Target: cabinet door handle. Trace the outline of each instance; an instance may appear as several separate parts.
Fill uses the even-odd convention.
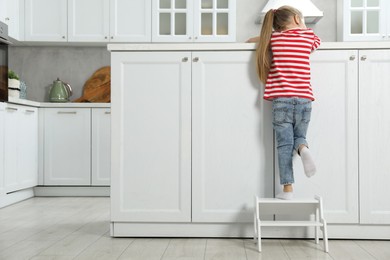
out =
[[[61,37],[64,39],[66,39],[66,37],[64,36]]]
[[[56,113],[61,114],[77,114],[77,112],[75,111],[59,111]]]
[[[105,114],[111,114],[111,112],[106,111]]]
[[[362,61],[365,61],[367,58],[366,54],[365,56],[364,54],[361,58]]]
[[[356,57],[357,56],[354,55],[350,56],[349,60],[350,59],[352,61],[356,59]]]
[[[33,110],[26,110],[26,113],[35,113],[35,111]]]
[[[199,57],[195,57],[193,60],[194,62],[198,62],[199,61]]]
[[[188,57],[184,57],[182,60],[183,62],[187,62],[188,61]]]
[[[111,35],[111,39],[114,39],[113,35],[112,37]]]
[[[17,108],[12,107],[8,107],[5,109],[12,111],[16,111],[19,109]]]

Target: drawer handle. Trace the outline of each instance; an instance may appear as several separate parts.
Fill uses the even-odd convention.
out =
[[[111,112],[105,112],[105,114],[111,114]]]
[[[12,107],[8,107],[5,109],[12,111],[16,111],[19,109],[17,108]]]
[[[56,113],[61,114],[77,114],[77,112],[75,111],[59,111]]]
[[[26,110],[26,113],[35,113],[35,111],[33,110]]]

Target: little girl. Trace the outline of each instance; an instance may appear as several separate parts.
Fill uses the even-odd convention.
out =
[[[293,198],[293,190],[292,186],[294,182],[292,157],[294,149],[301,157],[305,173],[309,178],[315,174],[316,168],[308,147],[306,135],[311,113],[311,103],[314,99],[310,82],[310,65],[309,54],[320,46],[320,40],[311,29],[307,29],[300,11],[290,6],[284,6],[268,11],[265,15],[257,49],[257,66],[259,78],[265,85],[264,99],[273,101],[273,127],[276,133],[280,178],[280,183],[283,187],[283,192],[276,194],[276,198],[288,200]]]

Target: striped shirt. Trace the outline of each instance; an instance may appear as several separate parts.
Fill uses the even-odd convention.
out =
[[[309,57],[312,51],[318,48],[320,44],[320,38],[316,35],[314,33],[312,29],[303,29],[297,28],[279,32],[273,32],[271,38],[272,63],[266,83],[264,94],[264,99],[271,100],[280,97],[299,97],[314,100],[314,98],[310,82],[311,77],[310,70],[310,62]]]

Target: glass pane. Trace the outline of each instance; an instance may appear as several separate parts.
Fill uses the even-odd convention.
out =
[[[204,35],[212,35],[212,13],[202,13],[201,18],[201,34]]]
[[[228,14],[226,13],[218,13],[217,16],[217,35],[227,35],[228,33]]]
[[[171,33],[171,17],[170,13],[160,13],[160,17],[159,21],[160,23],[159,34],[162,35],[170,35]]]
[[[379,11],[367,11],[367,33],[379,33]]]
[[[201,8],[204,9],[209,9],[213,8],[213,0],[202,0],[201,4]]]
[[[186,35],[186,13],[176,13],[175,16],[175,35]]]
[[[219,9],[228,8],[229,5],[228,4],[229,0],[217,0],[217,8]]]
[[[367,0],[367,6],[370,7],[379,7],[379,0]]]
[[[159,0],[160,4],[160,8],[163,9],[167,9],[171,8],[171,0]]]
[[[186,4],[187,0],[176,0],[175,3],[175,8],[178,9],[186,9]]]
[[[363,20],[363,12],[361,11],[354,11],[352,12],[351,13],[351,34],[362,34],[363,32],[362,28]]]
[[[363,0],[351,0],[351,7],[363,7]]]

